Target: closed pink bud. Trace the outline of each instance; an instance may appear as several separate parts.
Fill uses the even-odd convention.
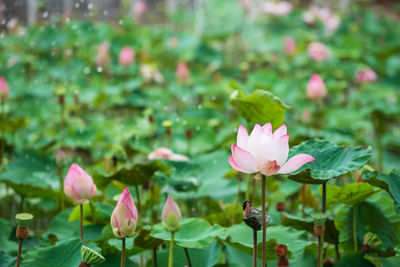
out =
[[[307,86],[307,94],[310,99],[322,99],[326,97],[327,93],[326,86],[324,82],[318,74],[313,74]]]
[[[70,168],[66,176],[64,183],[64,192],[68,197],[74,201],[74,204],[79,204],[88,203],[88,199],[94,195],[96,191],[96,187],[92,179],[81,167],[74,163],[73,163]]]
[[[290,55],[294,55],[296,51],[296,43],[295,39],[291,37],[287,37],[286,39],[285,37],[285,41],[284,50],[285,54]]]
[[[310,56],[313,60],[318,61],[318,62],[327,60],[331,58],[332,56],[330,49],[323,44],[318,42],[313,42],[308,45],[308,52]]]
[[[364,69],[366,70],[360,70],[356,71],[355,76],[358,82],[362,83],[369,82],[374,82],[377,80],[377,76],[375,72],[372,69],[368,68]]]
[[[0,77],[0,102],[6,101],[8,99],[9,93],[9,88],[7,83],[5,79],[3,78],[5,77]]]
[[[161,219],[162,219],[162,223],[164,227],[167,231],[173,232],[177,231],[181,227],[181,223],[182,217],[181,212],[178,206],[171,196],[168,196],[168,197],[163,209]]]
[[[110,222],[113,230],[114,235],[119,238],[131,237],[135,234],[137,219],[138,215],[136,207],[131,194],[127,187],[123,192],[121,197],[118,202],[111,216]]]
[[[176,77],[180,83],[184,83],[189,79],[191,74],[187,66],[184,62],[180,61],[178,65],[176,71]]]
[[[135,54],[132,48],[128,46],[125,46],[121,51],[119,55],[119,64],[125,66],[127,66],[133,64],[135,59]]]

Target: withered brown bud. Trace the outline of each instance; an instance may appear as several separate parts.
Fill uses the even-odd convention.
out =
[[[81,262],[78,267],[90,267],[92,266],[84,262]]]
[[[166,127],[166,135],[168,136],[172,136],[172,129],[168,127],[167,129]]]
[[[364,244],[362,247],[362,252],[365,253],[369,253],[371,250],[370,246],[368,244]]]
[[[285,257],[280,257],[277,262],[277,266],[280,267],[285,267],[289,266],[289,263],[287,258]]]
[[[331,266],[333,267],[335,263],[334,259],[332,258],[328,258],[324,259],[323,265],[327,267],[331,267]]]
[[[277,256],[281,257],[285,257],[287,253],[287,246],[282,244],[278,244],[275,248],[275,253],[276,251]]]
[[[59,95],[58,98],[59,105],[63,106],[65,103],[65,96],[63,95]]]
[[[22,239],[27,239],[29,235],[29,228],[25,227],[22,227],[18,226],[16,232],[16,237]]]
[[[187,130],[186,133],[186,137],[187,139],[191,139],[193,136],[193,131],[191,130]]]
[[[284,202],[278,202],[276,205],[276,210],[279,212],[285,211],[285,209],[286,207]]]
[[[319,237],[323,235],[325,231],[325,225],[323,226],[315,226],[314,224],[314,235]]]
[[[361,175],[357,175],[356,179],[356,183],[364,183],[365,182]]]

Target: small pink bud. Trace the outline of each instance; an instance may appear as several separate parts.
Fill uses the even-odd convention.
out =
[[[290,55],[294,55],[296,51],[296,43],[295,39],[291,37],[287,37],[286,39],[285,37],[285,41],[284,50],[285,54]]]
[[[171,150],[167,148],[161,147],[149,153],[148,158],[149,160],[160,159],[164,159],[174,161],[189,161],[189,159],[187,156],[179,154],[176,154]]]
[[[123,192],[121,197],[118,202],[111,216],[110,222],[113,230],[114,235],[119,238],[131,237],[135,234],[137,219],[138,215],[136,207],[131,194],[127,187]]]
[[[132,48],[128,46],[125,46],[121,51],[119,55],[119,64],[125,66],[127,66],[133,64],[135,59],[135,54]]]
[[[70,168],[66,176],[64,183],[64,192],[68,197],[74,201],[74,204],[79,204],[88,203],[88,199],[94,195],[96,191],[96,187],[92,179],[81,167],[74,163],[73,163]]]
[[[179,61],[176,71],[176,77],[180,83],[184,83],[189,79],[191,75],[189,70],[185,62],[181,61],[180,63]]]
[[[327,93],[326,86],[324,82],[318,74],[313,74],[308,84],[307,89],[307,94],[310,99],[322,99],[326,97]]]
[[[9,95],[9,88],[7,83],[4,77],[0,77],[0,102],[6,101],[8,99]]]
[[[140,16],[146,12],[147,10],[147,5],[145,1],[144,0],[140,0],[136,2],[133,7],[133,11],[134,15],[139,16]]]
[[[375,72],[372,69],[368,68],[364,69],[366,70],[360,70],[356,71],[355,76],[358,82],[362,83],[369,82],[374,82],[377,80],[377,76]]]
[[[177,231],[181,227],[181,223],[182,217],[181,212],[178,206],[171,196],[168,196],[168,197],[163,209],[161,219],[162,219],[162,223],[164,227],[167,231],[173,232]]]
[[[107,42],[102,42],[98,47],[96,57],[96,65],[99,66],[104,67],[108,65],[109,64],[111,60],[109,52],[110,44]]]
[[[323,44],[318,42],[313,42],[308,45],[308,52],[310,56],[314,61],[318,61],[318,62],[327,60],[331,58],[332,56],[330,49]]]

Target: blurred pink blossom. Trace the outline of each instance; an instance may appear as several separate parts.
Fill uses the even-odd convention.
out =
[[[313,60],[318,61],[318,62],[327,60],[331,58],[332,56],[330,49],[323,44],[319,42],[313,42],[308,45],[308,52],[310,56]]]
[[[312,24],[315,22],[315,18],[318,18],[324,25],[327,30],[327,31],[332,32],[336,31],[340,24],[340,17],[332,12],[329,8],[325,7],[321,7],[314,5],[312,6],[311,6],[309,11],[303,13],[303,21],[307,23],[308,24]]]
[[[250,9],[253,2],[252,0],[240,0],[240,3],[242,7],[246,10],[249,10]]]
[[[263,3],[261,7],[262,11],[265,13],[278,16],[284,16],[290,13],[291,12],[293,7],[291,3],[287,1],[283,1],[275,2],[270,1]]]
[[[107,66],[111,61],[111,59],[109,51],[110,46],[109,42],[104,42],[100,44],[97,49],[96,59],[95,59],[97,67],[98,66],[104,67]]]
[[[140,0],[136,2],[133,7],[133,13],[135,16],[139,16],[139,17],[144,14],[147,10],[147,5],[145,1],[144,0]]]
[[[9,96],[9,88],[7,83],[4,77],[0,77],[0,102],[3,102],[7,100]]]
[[[300,118],[303,123],[309,123],[311,120],[311,112],[307,109],[306,109],[302,111],[301,116]]]
[[[290,55],[294,55],[296,51],[296,42],[294,38],[290,37],[286,37],[285,40],[284,50],[285,54]]]
[[[176,71],[176,77],[180,83],[184,83],[189,79],[191,74],[190,73],[189,69],[186,64],[185,62],[181,61],[178,64]]]
[[[369,82],[374,82],[377,80],[377,76],[375,72],[370,68],[367,68],[363,70],[357,70],[355,74],[355,76],[358,82],[362,83]]]
[[[309,81],[308,85],[307,86],[307,94],[310,99],[322,99],[326,97],[327,95],[326,85],[325,84],[321,77],[317,74],[313,74]]]
[[[148,159],[150,160],[159,159],[165,159],[173,161],[189,161],[189,159],[187,156],[179,154],[176,154],[171,150],[167,148],[162,147],[155,150],[148,155]]]
[[[135,59],[135,55],[134,51],[131,47],[127,46],[125,46],[121,51],[119,55],[119,64],[125,66],[127,66],[133,64]]]
[[[169,40],[168,44],[170,48],[175,48],[177,47],[179,43],[179,39],[176,37],[171,37]]]
[[[311,25],[315,23],[315,17],[313,13],[309,11],[307,11],[302,14],[302,20],[307,24]]]

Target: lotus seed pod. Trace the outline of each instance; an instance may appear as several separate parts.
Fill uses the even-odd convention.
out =
[[[319,236],[318,237],[323,235],[325,231],[325,225],[321,226],[314,225],[314,228],[313,226],[315,236]]]
[[[20,214],[16,214],[15,218],[16,218],[17,225],[21,227],[25,228],[30,225],[32,221],[34,216],[32,214],[28,213],[18,213]]]
[[[323,226],[325,223],[327,219],[327,215],[325,213],[317,212],[312,215],[313,219],[313,222],[315,226]]]
[[[81,251],[81,256],[83,260],[86,264],[93,265],[97,265],[102,263],[106,260],[105,259],[101,254],[94,250],[88,247],[84,246],[82,246]]]
[[[369,232],[364,235],[364,245],[368,245],[371,250],[380,250],[381,248],[383,243],[381,239],[375,234],[371,232]]]

